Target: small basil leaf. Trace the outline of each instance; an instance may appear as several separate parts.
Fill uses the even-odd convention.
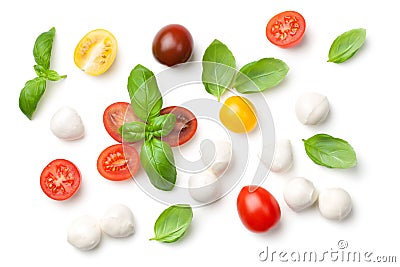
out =
[[[36,63],[41,66],[45,69],[49,69],[50,67],[50,62],[51,54],[55,33],[56,31],[54,27],[50,29],[50,30],[39,35],[36,40],[34,46],[33,53]]]
[[[160,112],[163,103],[161,94],[158,88],[155,76],[150,70],[139,64],[132,70],[128,79],[128,90],[130,97],[132,106],[136,114],[141,120],[146,121],[158,116]]]
[[[248,64],[241,68],[239,72],[236,77],[234,86],[238,92],[245,94],[246,93],[250,93],[261,92],[265,90],[269,89],[279,84],[286,76],[289,70],[289,68],[286,63],[281,60],[273,58],[264,58],[257,61]]]
[[[129,142],[137,142],[145,139],[145,134],[146,124],[142,122],[127,122],[129,123],[124,123],[119,129],[119,131],[124,141]]]
[[[158,218],[155,223],[154,228],[155,237],[154,237],[149,240],[155,240],[160,242],[171,243],[176,241],[180,239],[186,232],[189,228],[192,221],[193,215],[192,208],[188,205],[179,204],[171,206],[162,212]]]
[[[176,181],[176,177],[177,173],[174,161],[174,158],[172,150],[168,144],[155,138],[151,138],[146,140],[143,144],[140,154],[140,161],[145,171],[149,178],[151,183],[158,189],[165,191],[171,191],[174,187]]]
[[[354,29],[346,32],[337,37],[333,42],[330,48],[328,56],[328,62],[341,63],[346,61],[352,57],[361,47],[364,43],[366,39],[366,29],[361,28],[359,29]]]
[[[202,63],[202,81],[205,88],[207,92],[217,97],[219,102],[221,96],[230,86],[233,80],[236,70],[236,64],[235,59],[232,53],[227,46],[218,40],[214,40],[206,50],[203,56]]]
[[[19,101],[19,106],[22,112],[30,119],[32,119],[33,114],[35,111],[40,100],[46,89],[46,81],[44,78],[40,77],[36,77],[36,78],[28,81],[25,85],[20,94]]]
[[[154,118],[149,121],[149,125],[147,125],[147,130],[151,132],[152,132],[153,136],[159,137],[163,137],[168,135],[174,128],[176,121],[176,117],[174,114],[170,113],[170,114],[161,115],[161,116]]]
[[[326,134],[317,134],[306,140],[303,139],[304,144],[306,152],[310,159],[316,164],[330,168],[342,168],[342,169],[354,167],[357,163],[356,154],[351,145],[346,141],[339,138],[336,138]]]
[[[46,80],[53,81],[59,81],[57,80],[63,79],[67,77],[67,75],[60,75],[54,70],[45,69],[41,66],[39,65],[35,65],[34,68],[37,75],[46,79]]]

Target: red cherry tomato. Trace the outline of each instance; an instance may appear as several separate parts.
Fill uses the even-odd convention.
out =
[[[266,35],[269,41],[274,44],[282,48],[287,48],[292,47],[298,45],[301,41],[303,37],[306,27],[306,23],[304,17],[296,11],[286,11],[281,13],[280,13],[271,18],[266,27]]]
[[[103,123],[106,130],[111,137],[117,142],[122,143],[122,137],[119,132],[119,129],[125,122],[140,121],[140,120],[135,114],[130,104],[125,102],[116,102],[107,107],[104,112],[103,117]]]
[[[176,116],[176,121],[174,129],[166,136],[161,138],[161,140],[167,143],[172,147],[174,147],[185,144],[187,142],[193,137],[197,129],[197,120],[194,114],[186,108],[177,106],[172,106],[164,108],[160,111],[160,115],[172,113]]]
[[[105,178],[109,180],[115,181],[119,181],[126,180],[134,176],[138,169],[140,164],[139,155],[136,149],[128,145],[117,144],[106,148],[101,153],[98,158],[97,163],[97,168],[100,174]]]
[[[247,229],[254,232],[266,232],[272,227],[277,224],[280,219],[281,213],[279,205],[275,198],[265,189],[261,187],[257,187],[255,190],[250,186],[244,186],[240,192],[237,199],[237,208],[239,216],[242,222]],[[253,191],[249,191],[252,189]]]
[[[55,200],[59,200],[59,201],[68,199],[74,195],[80,187],[81,179],[81,175],[79,169],[71,162],[67,160],[63,159],[56,159],[48,164],[43,170],[40,177],[40,185],[44,193],[49,197]]]
[[[177,24],[171,24],[162,28],[156,35],[153,41],[152,47],[152,51],[154,56],[159,62],[168,66],[172,66],[178,64],[188,61],[192,54],[193,48],[193,39],[190,33],[186,28],[181,25]]]

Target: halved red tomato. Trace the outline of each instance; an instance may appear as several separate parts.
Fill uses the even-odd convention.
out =
[[[81,175],[79,169],[71,162],[67,160],[63,159],[56,159],[48,164],[43,170],[40,177],[40,185],[44,193],[50,198],[61,201],[61,200],[65,200],[71,197],[76,193],[80,186],[81,180]]]
[[[161,138],[161,140],[167,143],[172,147],[176,147],[177,146],[182,145],[190,140],[194,135],[197,129],[197,120],[194,114],[186,108],[178,106],[171,106],[161,109],[160,115],[172,113],[176,116],[176,121],[174,129],[166,136]]]
[[[266,27],[266,35],[269,41],[274,44],[282,48],[287,48],[292,47],[298,45],[301,41],[305,32],[306,27],[306,23],[304,17],[299,13],[295,11],[285,11],[278,14],[271,18]]]
[[[134,176],[140,166],[139,155],[135,148],[128,145],[116,144],[103,150],[99,156],[97,162],[97,168],[100,174],[105,178],[109,180],[115,181],[119,181],[126,180]]]
[[[116,102],[107,107],[104,112],[103,117],[103,123],[106,130],[111,137],[117,142],[122,143],[122,137],[120,133],[119,134],[119,129],[125,122],[140,121],[140,120],[135,114],[130,103],[124,102]]]

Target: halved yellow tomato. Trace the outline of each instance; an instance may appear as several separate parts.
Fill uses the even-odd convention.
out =
[[[110,68],[114,61],[116,56],[118,47],[116,39],[113,34],[106,30],[102,29],[96,29],[88,33],[82,38],[78,44],[75,49],[74,56],[74,61],[77,67],[86,73],[90,75],[95,76],[102,74]]]
[[[225,127],[231,131],[238,133],[247,133],[252,131],[255,127],[257,123],[257,119],[255,111],[253,106],[251,102],[247,99],[243,97],[237,96],[232,96],[227,99],[221,109],[219,115],[221,121]]]

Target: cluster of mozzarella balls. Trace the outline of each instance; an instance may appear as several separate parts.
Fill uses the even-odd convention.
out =
[[[131,210],[125,205],[118,204],[111,207],[104,213],[103,217],[99,221],[97,218],[87,215],[78,218],[72,222],[68,229],[67,236],[68,242],[73,246],[81,250],[90,250],[96,247],[100,242],[102,238],[102,232],[113,238],[121,238],[131,236],[134,232],[134,218]]]
[[[311,181],[301,177],[290,179],[286,184],[283,191],[284,199],[289,208],[296,212],[299,212],[314,205],[318,200],[318,207],[321,215],[329,219],[336,220],[342,220],[349,214],[352,208],[352,201],[350,196],[343,188],[331,188],[325,189],[319,192]],[[327,97],[316,93],[308,93],[299,97],[296,104],[295,110],[298,120],[305,125],[316,125],[322,123],[327,117],[330,109]],[[293,157],[291,144],[289,140],[278,140],[275,145],[275,152],[271,167],[271,172],[282,173],[288,171],[291,167],[293,163]]]

